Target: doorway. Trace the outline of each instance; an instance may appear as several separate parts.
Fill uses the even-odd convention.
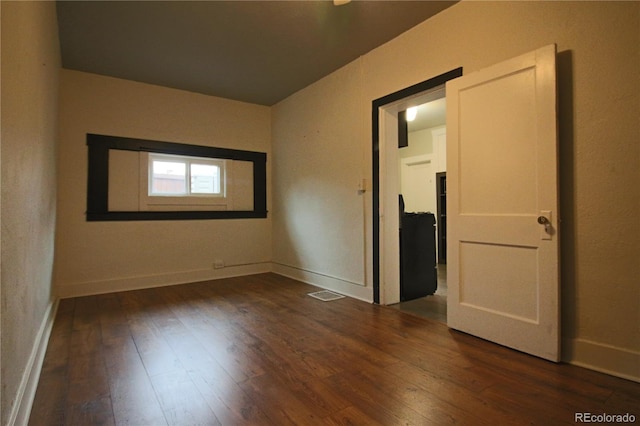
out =
[[[401,163],[398,147],[398,113],[412,107],[430,103],[445,97],[444,85],[447,81],[462,76],[462,67],[376,100],[373,103],[372,117],[373,125],[373,207],[374,214],[373,227],[373,259],[374,303],[393,305],[400,303],[400,276],[401,270],[399,257],[400,249],[398,234],[400,222],[400,210],[398,199],[400,188]],[[432,170],[439,160],[431,153]],[[443,267],[441,277],[447,277]],[[445,285],[440,285],[441,290],[444,291]],[[390,253],[397,253],[393,257]]]
[[[400,181],[399,192],[403,201],[400,207],[400,302],[390,306],[396,309],[423,317],[446,323],[447,319],[446,242],[446,97],[442,87],[437,87],[426,96],[430,101],[409,108],[399,114],[399,126],[406,126],[406,132],[399,131],[398,157],[400,164]],[[415,223],[424,223],[422,233],[416,232]],[[415,275],[417,267],[410,262],[417,262],[421,275]],[[403,229],[406,222],[411,229]]]
[[[374,217],[373,254],[374,302],[389,305],[399,302],[398,226],[399,222],[397,145],[399,139],[398,112],[427,101],[421,96],[427,96],[446,83],[448,160],[447,240],[447,327],[550,360],[558,362],[560,350],[559,305],[558,176],[556,104],[556,46],[552,44],[493,65],[462,77],[459,69],[379,99],[373,102],[373,207]]]

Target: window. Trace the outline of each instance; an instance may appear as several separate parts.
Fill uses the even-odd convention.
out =
[[[159,154],[150,154],[148,164],[149,181],[148,190],[148,196],[203,196],[207,197],[224,196],[224,174],[225,164],[224,160],[206,159],[207,158]]]
[[[266,153],[108,136],[88,134],[89,163],[87,195],[87,221],[138,220],[218,219],[225,218],[266,218]]]
[[[234,194],[237,202],[246,206],[247,202],[241,203],[238,185],[231,182],[234,160],[177,155],[150,153],[140,153],[140,194],[138,195],[140,211],[167,210],[234,210]],[[231,191],[234,185],[238,191]],[[227,181],[229,181],[229,190],[227,190]]]

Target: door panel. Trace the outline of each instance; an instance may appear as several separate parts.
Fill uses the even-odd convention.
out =
[[[401,192],[404,198],[406,212],[434,212],[436,199],[434,178],[435,174],[433,167],[432,156],[426,155],[406,158],[401,160]]]
[[[450,327],[535,355],[555,361],[559,360],[559,290],[556,107],[555,44],[448,82],[447,87],[447,122],[448,146],[447,171],[448,197],[448,323]],[[542,212],[549,225],[537,221]]]
[[[535,278],[538,263],[536,250],[530,247],[519,247],[511,245],[504,245],[469,242],[460,242],[460,268],[464,275],[460,280],[459,299],[462,305],[496,314],[533,322],[538,321],[537,300],[537,283]],[[496,259],[503,259],[509,257],[512,268],[492,267]],[[486,291],[485,281],[492,282],[494,292],[501,296],[496,297]]]

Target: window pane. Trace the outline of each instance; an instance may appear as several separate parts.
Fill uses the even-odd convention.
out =
[[[151,179],[151,193],[155,195],[168,195],[185,194],[187,189],[186,184],[186,163],[166,161],[153,160],[152,174]]]
[[[191,193],[198,194],[220,194],[220,167],[212,165],[198,164],[190,163],[191,179]]]

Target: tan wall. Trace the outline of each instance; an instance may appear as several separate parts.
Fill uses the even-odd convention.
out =
[[[351,231],[371,227],[370,193],[365,198],[367,211],[363,216],[355,208],[363,204],[352,189],[357,178],[371,175],[371,101],[460,66],[468,73],[555,42],[558,47],[559,111],[562,229],[562,328],[565,360],[640,380],[640,242],[639,199],[640,81],[640,2],[461,2],[273,107],[273,146],[276,164],[274,175],[274,268],[286,263],[295,268],[282,268],[284,272],[312,281],[326,276],[349,277],[355,282],[363,279],[350,267],[362,264],[362,251],[372,252],[370,234],[365,243]],[[340,281],[322,283],[365,298],[371,295],[371,260],[367,261],[365,288]],[[307,269],[315,269],[316,274],[301,273]]]
[[[364,286],[371,281],[366,263],[370,264],[371,250],[365,246],[365,235],[370,233],[370,195],[358,191],[358,185],[366,177],[370,184],[370,112],[365,108],[366,102],[362,95],[362,64],[356,61],[273,107],[272,122],[272,140],[274,152],[273,180],[274,242],[274,271],[335,289],[362,299],[371,300],[371,289]]]
[[[1,361],[0,374],[2,385],[0,404],[0,424],[22,423],[28,414],[30,397],[24,395],[33,392],[39,366],[37,360],[38,350],[46,345],[46,328],[50,324],[53,304],[51,289],[54,247],[56,188],[55,152],[57,134],[57,103],[60,62],[55,7],[55,2],[3,2],[1,4],[1,87],[1,181],[2,185],[1,206]]]
[[[62,69],[60,93],[60,144],[59,149],[58,210],[55,281],[57,293],[62,297],[195,281],[269,270],[271,257],[271,219],[103,222],[85,222],[87,167],[86,133],[90,133],[266,152],[270,162],[270,108],[188,92]],[[228,266],[222,269],[213,269],[215,259],[221,259]]]

